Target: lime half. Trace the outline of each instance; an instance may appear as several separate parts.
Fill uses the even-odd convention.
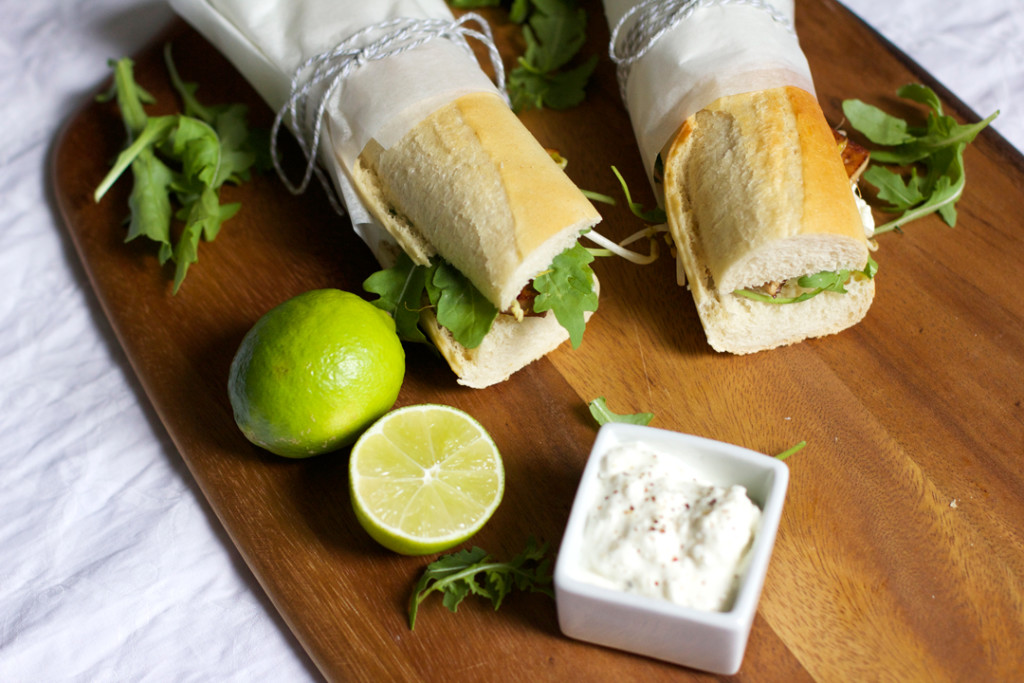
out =
[[[463,411],[445,405],[423,404],[403,407],[387,413],[362,434],[351,450],[349,469],[351,499],[357,519],[370,536],[389,549],[405,555],[423,555],[448,549],[470,538],[486,523],[501,502],[504,489],[504,469],[498,449],[489,434],[475,419]]]

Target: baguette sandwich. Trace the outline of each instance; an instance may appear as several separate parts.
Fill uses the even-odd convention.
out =
[[[869,212],[855,192],[856,175],[867,161],[863,157],[847,171],[841,148],[815,97],[801,88],[786,86],[721,97],[685,120],[664,153],[664,199],[669,228],[709,345],[719,351],[746,354],[840,332],[863,319],[874,296],[873,268],[867,238],[873,227]]]
[[[465,37],[490,37],[485,21],[466,14],[457,22],[443,0],[171,0],[173,7],[223,52],[297,136],[309,163],[301,191],[312,173],[314,158],[340,198],[354,229],[383,268],[364,282],[364,289],[381,296],[373,303],[393,313],[400,334],[408,340],[433,341],[462,384],[479,388],[495,384],[568,340],[579,345],[586,319],[597,307],[597,283],[587,263],[593,258],[575,240],[601,219],[594,207],[513,113],[470,49]],[[481,30],[468,29],[463,21],[475,18]]]
[[[399,246],[397,272],[375,274],[366,283],[367,290],[381,294],[378,304],[394,312],[396,319],[411,312],[464,385],[478,389],[500,382],[569,339],[577,346],[585,320],[596,307],[598,283],[588,265],[570,272],[551,267],[558,257],[570,252],[589,262],[589,254],[576,244],[580,234],[600,222],[600,215],[497,94],[491,93],[475,93],[463,96],[432,113],[386,151],[372,139],[360,155],[353,172],[354,183],[364,204]],[[437,260],[454,268],[477,291],[452,295],[469,300],[475,331],[462,332],[444,321],[442,305],[431,293],[439,285]],[[534,285],[535,277],[559,272],[567,275],[556,287],[570,289],[589,301],[578,313],[562,313],[557,306],[540,313],[543,294]],[[418,267],[432,281],[397,295],[389,294],[389,281],[406,289]]]

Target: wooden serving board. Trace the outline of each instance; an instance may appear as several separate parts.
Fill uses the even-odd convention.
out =
[[[745,357],[715,354],[707,345],[688,292],[676,286],[670,257],[645,268],[608,258],[594,266],[603,284],[601,304],[578,351],[564,347],[497,386],[482,391],[460,388],[445,364],[422,348],[408,348],[408,375],[397,404],[439,402],[461,407],[480,419],[500,446],[508,471],[503,506],[472,542],[507,559],[533,534],[557,547],[595,430],[585,403],[603,395],[617,412],[653,411],[655,425],[776,453],[803,439],[809,446],[789,461],[792,483],[740,680],[1014,679],[1024,650],[1024,297],[1020,296],[1024,159],[994,131],[986,129],[966,153],[968,183],[955,230],[930,217],[880,240],[877,299],[863,323],[839,335]],[[200,245],[200,258],[176,296],[148,244],[124,242],[127,185],[121,182],[97,205],[91,193],[123,143],[122,127],[114,106],[89,103],[70,121],[55,149],[52,180],[66,225],[106,315],[168,432],[234,543],[317,667],[330,679],[686,680],[704,674],[565,638],[558,630],[554,600],[535,594],[514,594],[496,614],[486,602],[470,599],[453,615],[437,601],[423,605],[415,632],[406,625],[406,600],[429,558],[399,557],[378,547],[358,528],[348,503],[345,452],[298,462],[274,457],[250,445],[235,428],[225,388],[229,363],[245,331],[271,306],[311,288],[336,287],[354,291],[376,266],[369,252],[317,189],[293,198],[272,174],[224,193],[244,206],[214,242]],[[979,118],[834,0],[800,0],[797,27],[829,120],[841,121],[840,100],[856,97],[904,112],[894,93],[904,83],[925,82],[938,90],[948,111],[967,121]],[[608,34],[598,2],[591,1],[588,53],[602,56],[586,105],[564,112],[529,112],[522,119],[545,145],[559,149],[570,161],[568,173],[582,187],[620,197],[610,166],[618,166],[642,202],[653,204],[605,49]],[[167,34],[184,79],[199,82],[203,102],[249,102],[257,123],[268,126],[273,116],[219,53],[182,23]],[[157,113],[177,106],[159,56],[163,38],[137,57],[137,79],[158,98]],[[620,240],[638,227],[624,207],[603,207],[602,233]],[[505,55],[519,51],[518,30],[490,12]]]

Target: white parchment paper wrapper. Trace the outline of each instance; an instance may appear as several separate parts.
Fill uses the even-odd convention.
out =
[[[698,8],[661,37],[631,68],[625,89],[624,97],[646,170],[650,179],[658,155],[686,119],[720,97],[770,88],[792,85],[814,93],[810,69],[795,34],[763,8],[737,3],[719,5],[709,4]],[[605,13],[610,29],[614,30],[623,16],[642,0],[604,0]],[[794,0],[768,0],[770,4],[793,24]],[[628,24],[620,32],[620,38],[625,35]]]
[[[335,90],[325,113],[318,158],[336,187],[356,231],[382,263],[391,262],[391,238],[364,208],[350,180],[352,166],[369,139],[375,139],[386,149],[437,108],[471,92],[498,92],[473,56],[449,39],[435,39],[407,52],[361,65]],[[308,59],[327,52],[363,28],[396,18],[455,19],[443,0],[170,0],[171,7],[227,57],[275,112],[289,100],[294,72]],[[366,42],[383,34],[371,34]]]

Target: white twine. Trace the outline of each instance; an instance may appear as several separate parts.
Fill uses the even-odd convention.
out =
[[[626,99],[626,86],[632,66],[653,48],[663,35],[688,18],[699,8],[715,6],[746,5],[768,12],[772,19],[786,28],[788,32],[795,35],[795,29],[789,17],[765,0],[644,0],[631,7],[618,21],[611,33],[609,44],[609,56],[617,66],[617,74],[622,98]],[[620,34],[628,23],[630,25],[620,44]]]
[[[367,26],[350,36],[333,48],[308,59],[296,69],[291,80],[289,98],[276,114],[271,133],[271,157],[278,175],[291,193],[297,195],[305,192],[313,175],[317,176],[327,192],[332,205],[338,213],[345,213],[328,181],[316,164],[316,154],[321,138],[324,114],[331,98],[349,75],[364,64],[389,58],[416,48],[438,38],[448,39],[472,55],[467,38],[478,40],[486,47],[495,76],[494,80],[501,94],[508,103],[503,62],[494,41],[489,24],[477,13],[465,13],[458,20],[398,18]],[[287,116],[292,123],[294,136],[308,161],[301,183],[294,185],[281,167],[277,145],[280,129]],[[358,44],[370,35],[381,31],[385,34],[365,45]],[[309,118],[310,104],[314,104],[315,115]],[[466,26],[472,21],[481,27],[477,29]],[[315,99],[311,102],[319,87],[324,86]]]

